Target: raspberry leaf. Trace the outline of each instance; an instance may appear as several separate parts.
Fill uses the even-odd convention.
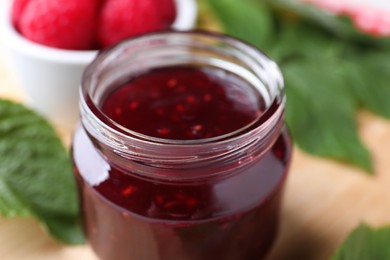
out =
[[[229,3],[231,9],[216,5],[213,0],[208,2],[221,21],[226,32],[239,37],[266,51],[280,66],[285,77],[285,81],[287,96],[286,120],[295,141],[301,148],[308,152],[316,155],[334,158],[357,165],[368,172],[372,172],[373,168],[369,153],[359,138],[356,120],[357,111],[362,106],[380,115],[390,118],[390,106],[387,100],[390,96],[390,90],[388,86],[390,65],[387,58],[390,53],[388,49],[389,39],[377,38],[363,33],[354,28],[348,17],[340,17],[312,6],[288,0],[277,0],[261,1],[262,5],[256,5],[252,2],[246,1],[252,6],[260,11],[245,12],[247,7],[240,7],[242,1],[236,0],[223,0],[225,4]],[[261,28],[264,24],[272,28],[263,29],[268,33],[256,37],[244,30],[237,29],[250,26],[254,28]],[[244,13],[245,19],[228,19],[233,13]],[[253,16],[258,16],[269,21],[262,25]]]
[[[375,229],[365,224],[361,224],[354,230],[351,233],[341,247],[339,248],[331,259],[334,260],[355,260],[378,259],[390,259],[390,247],[388,246],[390,242],[390,227],[383,227]]]
[[[267,8],[259,2],[248,0],[221,0],[215,1],[209,0],[208,2],[213,12],[216,16],[221,21],[226,33],[250,42],[258,47],[262,47],[271,39],[273,32],[272,21],[272,17]]]
[[[373,171],[369,153],[359,139],[355,119],[357,104],[352,95],[348,92],[347,81],[344,68],[337,63],[323,62],[305,62],[294,62],[284,66],[283,70],[285,78],[288,101],[286,109],[286,121],[295,140],[300,147],[309,152],[316,155],[335,158],[344,161],[357,165],[369,172]]]
[[[78,207],[76,189],[68,153],[64,147],[51,126],[39,116],[21,105],[0,99],[0,214],[6,217],[17,216],[32,216],[38,219],[56,239],[66,243],[75,244],[83,242],[83,237],[78,218]]]
[[[389,73],[390,69],[390,52],[376,51],[370,51],[366,53],[362,52],[361,51],[360,56],[353,57],[347,67],[349,71],[348,76],[350,77],[351,87],[359,103],[373,112],[384,117],[390,118],[390,104],[389,100],[390,96],[390,84],[389,86],[390,77]]]

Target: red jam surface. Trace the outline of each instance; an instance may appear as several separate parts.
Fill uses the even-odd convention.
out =
[[[270,151],[260,158],[255,159],[238,173],[225,178],[215,178],[200,182],[172,182],[142,178],[130,170],[124,170],[108,164],[95,149],[83,130],[79,129],[75,135],[73,149],[74,162],[79,189],[86,234],[91,245],[101,259],[158,260],[253,260],[262,259],[270,248],[277,232],[279,207],[283,183],[290,158],[290,142],[286,132],[282,133]],[[180,140],[190,140],[213,137],[231,133],[249,125],[258,119],[264,106],[248,83],[234,75],[218,69],[204,69],[185,67],[174,67],[151,71],[135,78],[109,93],[101,105],[102,112],[117,123],[133,131],[146,135],[160,138]],[[103,118],[108,124],[113,123]]]
[[[140,75],[111,94],[104,103],[102,111],[110,118],[126,128],[145,135],[166,139],[187,140],[208,138],[231,133],[254,122],[261,114],[263,102],[249,84],[235,76],[222,70],[210,69],[198,69],[191,67],[175,67],[155,70],[148,74]]]

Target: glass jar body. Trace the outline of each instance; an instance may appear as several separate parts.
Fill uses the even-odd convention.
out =
[[[238,173],[226,178],[211,179],[197,183],[162,183],[158,180],[145,180],[133,174],[114,167],[101,167],[108,164],[98,152],[81,127],[75,134],[73,150],[76,175],[78,185],[85,232],[90,245],[101,259],[178,260],[212,260],[216,259],[237,260],[243,259],[252,260],[262,259],[270,249],[277,234],[279,218],[280,201],[290,159],[291,145],[287,132],[283,131],[269,152],[260,158],[254,159],[252,163]],[[100,174],[110,177],[103,182],[95,186],[90,185],[87,180],[100,164]],[[167,214],[164,220],[160,217],[162,211]],[[116,190],[115,194],[111,193],[112,190]]]
[[[291,143],[283,122],[285,98],[282,78],[276,65],[261,52],[248,45],[230,37],[200,32],[162,32],[128,40],[104,52],[88,67],[83,79],[81,90],[81,115],[82,125],[74,135],[72,154],[86,236],[93,249],[101,259],[176,260],[247,259],[262,259],[270,248],[277,233],[280,200],[291,157]],[[125,122],[132,121],[138,114],[128,115],[142,105],[157,115],[139,117],[136,131],[114,119],[114,115]],[[135,82],[142,74],[149,78],[159,72],[159,80],[145,81],[137,91],[129,82]],[[163,138],[176,125],[183,126],[180,137]],[[204,131],[205,135],[199,138],[185,139],[188,133],[192,136],[205,130],[205,125],[198,122],[208,122],[208,127],[215,132]],[[164,128],[155,128],[154,123],[167,113],[172,122],[162,121]],[[158,137],[142,132],[148,125],[162,135]],[[250,119],[241,125],[240,112],[247,111]],[[112,118],[105,109],[107,100],[111,101]],[[199,77],[182,76],[183,71],[195,72]],[[228,113],[232,109],[240,116],[234,117]],[[130,96],[136,96],[135,100],[126,100]],[[170,110],[167,99],[173,102]],[[119,92],[115,99],[110,98]],[[209,104],[215,104],[211,110]]]

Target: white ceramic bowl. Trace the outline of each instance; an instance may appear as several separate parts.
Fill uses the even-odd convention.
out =
[[[79,116],[79,85],[84,68],[96,57],[98,51],[74,51],[58,49],[44,46],[30,41],[21,36],[12,25],[10,15],[10,7],[11,3],[10,1],[5,9],[0,21],[0,39],[6,48],[10,63],[19,82],[26,95],[26,104],[47,118],[58,127],[67,128],[73,128],[78,120]],[[178,15],[172,27],[177,30],[187,30],[193,28],[195,24],[197,15],[197,8],[195,0],[175,0],[177,4]]]

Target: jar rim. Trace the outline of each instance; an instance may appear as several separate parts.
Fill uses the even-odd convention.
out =
[[[136,164],[137,171],[142,175],[154,178],[156,174],[153,173],[155,169],[164,169],[161,178],[167,178],[171,180],[176,177],[180,179],[184,178],[180,173],[179,169],[197,169],[202,168],[202,173],[186,171],[185,180],[198,179],[208,175],[209,177],[221,171],[227,172],[225,166],[235,162],[240,164],[234,168],[242,167],[251,161],[242,158],[243,153],[248,155],[243,157],[262,156],[274,145],[284,125],[285,94],[282,75],[275,62],[255,47],[228,35],[198,30],[199,31],[165,31],[152,33],[125,40],[101,53],[86,69],[83,76],[80,91],[81,95],[80,110],[82,125],[97,148],[105,158],[119,167],[127,168],[129,164]],[[142,137],[124,132],[102,118],[103,112],[98,107],[99,102],[93,99],[92,95],[99,96],[89,88],[102,81],[103,88],[109,86],[104,80],[104,68],[108,67],[115,70],[118,75],[127,74],[121,70],[119,58],[111,54],[118,50],[124,51],[124,55],[129,55],[124,50],[127,44],[133,44],[138,43],[142,51],[144,39],[160,39],[166,44],[172,44],[169,40],[176,41],[183,38],[189,40],[192,45],[197,38],[197,43],[204,41],[202,47],[210,45],[210,40],[214,40],[221,44],[235,47],[237,52],[236,66],[254,77],[261,86],[256,86],[257,90],[268,104],[253,126],[249,128],[241,129],[234,135],[220,136],[215,139],[197,139],[190,141]],[[264,87],[264,93],[260,93],[259,87]],[[221,60],[227,58],[224,55],[218,56]],[[140,57],[145,60],[145,52]],[[166,66],[165,57],[164,62],[161,66]],[[205,60],[209,63],[208,55]],[[154,59],[153,52],[150,57]],[[115,66],[110,66],[112,61]],[[229,71],[238,75],[235,71]],[[111,83],[117,86],[117,82]],[[219,171],[214,167],[220,167]],[[229,49],[229,54],[233,52]],[[245,59],[241,55],[245,55]]]

